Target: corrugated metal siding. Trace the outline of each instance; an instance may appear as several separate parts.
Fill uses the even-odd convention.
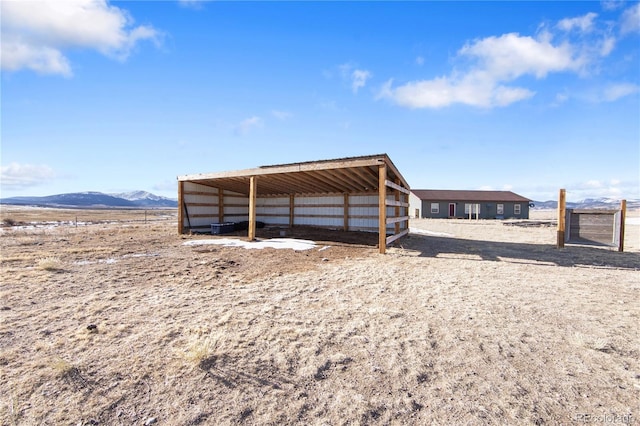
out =
[[[290,201],[289,197],[271,197],[267,198],[257,198],[256,203],[256,220],[262,222],[275,225],[280,225],[289,226],[289,220],[290,208],[289,210]]]
[[[342,228],[344,211],[342,206],[338,207],[332,205],[343,205],[345,199],[340,196],[296,196],[294,203],[294,225],[304,225],[319,226],[333,228]],[[307,216],[322,216],[320,217],[305,217]]]
[[[329,195],[325,196],[295,196],[294,201],[294,225],[306,225],[340,229],[344,229],[344,195]],[[189,211],[191,227],[206,227],[213,223],[219,222],[218,211],[218,189],[190,182],[185,182],[184,199]],[[349,195],[348,200],[348,230],[356,230],[378,232],[378,195]],[[272,225],[288,226],[290,219],[290,197],[259,197],[256,201],[256,220]],[[249,212],[249,201],[246,196],[228,191],[224,191],[224,215],[223,222],[230,221],[238,222],[248,220]],[[386,210],[387,217],[394,217],[396,207],[388,206]],[[400,216],[408,216],[408,207],[400,207]],[[386,232],[392,234],[396,224],[388,224]],[[395,195],[389,194],[387,198],[391,200],[395,200]],[[406,229],[406,223],[400,223],[401,229]],[[189,194],[195,191],[199,194]],[[185,216],[185,226],[188,226]]]
[[[184,227],[190,223],[191,227],[201,227],[210,226],[210,224],[217,221],[218,209],[217,205],[218,201],[218,189],[192,182],[184,182],[184,201],[187,206],[188,216],[184,216]],[[216,221],[212,221],[211,217],[215,217]],[[184,208],[182,205],[178,208]]]

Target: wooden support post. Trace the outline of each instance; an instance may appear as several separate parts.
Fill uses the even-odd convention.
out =
[[[295,211],[295,198],[294,194],[290,194],[289,199],[289,226],[291,229],[294,225]]]
[[[344,193],[344,199],[343,216],[344,214],[343,221],[343,230],[348,232],[349,228],[349,195],[348,193]]]
[[[178,185],[178,233],[183,235],[184,231],[184,182],[179,180]]]
[[[557,231],[557,248],[563,248],[565,243],[565,231],[566,221],[566,189],[560,189],[559,192],[558,206]]]
[[[386,182],[387,168],[385,164],[379,166],[379,181],[378,185],[379,195],[379,214],[378,212],[379,220],[379,253],[385,254],[386,250]]]
[[[222,188],[218,188],[218,222],[223,224],[224,220],[224,191]]]
[[[620,224],[619,239],[618,250],[619,252],[623,252],[624,248],[625,226],[626,206],[626,200],[622,200],[620,210],[621,208],[620,215]]]
[[[256,216],[257,182],[257,176],[251,176],[250,179],[249,209],[249,216],[248,237],[249,241],[255,240],[256,226]]]

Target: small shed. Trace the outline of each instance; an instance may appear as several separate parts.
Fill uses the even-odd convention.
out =
[[[387,154],[374,155],[266,166],[251,169],[186,175],[178,176],[178,201],[179,205],[178,230],[180,234],[211,229],[212,224],[220,224],[228,222],[248,222],[248,239],[255,239],[257,221],[269,225],[292,227],[302,225],[350,231],[378,232],[379,253],[385,253],[386,246],[409,233],[408,214],[410,188]]]
[[[411,209],[415,211],[416,217],[429,218],[460,218],[499,219],[515,218],[520,219],[528,219],[531,200],[527,198],[509,191],[461,190],[438,190],[424,189],[412,191],[412,200],[417,200],[417,205],[412,203]]]

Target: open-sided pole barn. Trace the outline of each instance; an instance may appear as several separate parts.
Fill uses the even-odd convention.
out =
[[[212,223],[248,221],[248,239],[255,239],[256,220],[271,225],[294,227],[299,224],[325,228],[378,232],[380,253],[384,253],[387,245],[408,233],[409,186],[387,154],[269,166],[236,171],[184,175],[178,177],[178,199],[179,205],[178,230],[180,234],[211,228]]]

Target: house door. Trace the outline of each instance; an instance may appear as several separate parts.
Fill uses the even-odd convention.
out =
[[[456,211],[454,210],[456,210],[455,206],[456,207],[455,203],[450,203],[449,206],[449,217],[455,217]]]

